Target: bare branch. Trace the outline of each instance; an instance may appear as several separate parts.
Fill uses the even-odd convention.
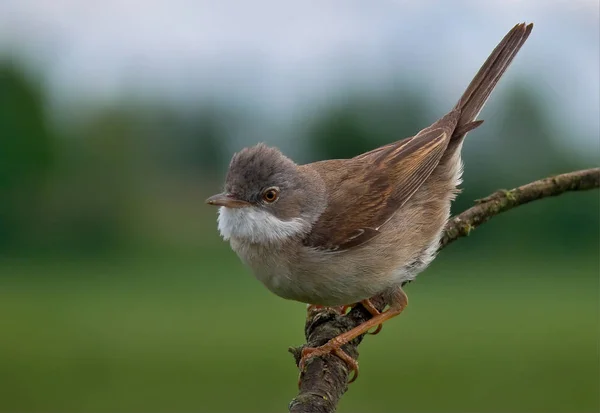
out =
[[[539,199],[562,194],[569,191],[578,191],[587,190],[599,187],[600,175],[600,168],[593,168],[550,177],[533,182],[508,191],[500,190],[485,198],[477,201],[477,205],[474,206],[455,217],[451,218],[446,227],[444,236],[441,241],[440,250],[457,239],[468,235],[473,229],[486,222],[494,216],[519,206]]]
[[[466,236],[474,229],[494,216],[524,204],[547,197],[559,195],[569,191],[579,191],[592,189],[600,187],[600,167],[563,174],[539,180],[508,191],[501,190],[483,199],[477,201],[476,205],[449,220],[440,244],[440,250],[459,238]],[[301,373],[299,394],[289,403],[289,412],[294,413],[330,413],[335,412],[337,404],[348,387],[347,383],[349,372],[345,363],[335,356],[328,355],[323,357],[311,359],[307,364],[305,371]],[[306,344],[300,347],[289,349],[298,365],[302,348],[320,346],[341,333],[357,326],[370,318],[370,314],[359,303],[345,316],[332,309],[324,309],[308,312],[305,327]],[[358,358],[358,347],[364,335],[342,347],[351,357]],[[386,303],[382,297],[376,297],[370,301],[381,311]]]

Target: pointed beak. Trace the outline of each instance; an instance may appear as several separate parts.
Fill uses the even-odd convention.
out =
[[[250,203],[246,202],[247,201],[240,200],[229,194],[222,193],[210,197],[206,201],[207,204],[215,206],[221,206],[229,208],[241,208],[250,206]]]

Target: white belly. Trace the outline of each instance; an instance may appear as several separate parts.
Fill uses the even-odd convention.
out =
[[[413,279],[422,268],[390,266],[392,263],[379,260],[373,260],[371,251],[364,249],[364,254],[346,253],[333,254],[320,252],[301,246],[295,251],[286,250],[285,252],[255,244],[250,244],[232,239],[231,246],[245,264],[251,268],[255,277],[271,291],[282,298],[313,304],[332,306],[352,304],[376,295],[391,287]],[[368,255],[371,259],[364,259]]]
[[[276,249],[258,244],[252,244],[233,238],[231,240],[231,247],[245,264],[250,267],[255,277],[265,285],[270,291],[283,298],[310,303],[309,297],[306,297],[301,286],[302,281],[293,270],[294,267],[287,256],[282,253],[280,249]]]

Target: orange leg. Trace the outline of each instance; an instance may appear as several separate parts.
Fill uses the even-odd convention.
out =
[[[342,306],[328,307],[330,308],[342,314],[342,315],[346,313],[349,308],[353,307],[348,305],[344,305]],[[327,306],[312,304],[308,304],[307,307],[307,312],[309,312],[319,310],[326,308],[327,308]]]
[[[306,363],[310,358],[322,356],[330,353],[334,354],[346,362],[351,370],[355,373],[350,382],[354,381],[358,376],[358,363],[340,348],[350,341],[371,329],[400,314],[408,304],[408,298],[400,287],[391,298],[392,301],[388,310],[378,314],[369,320],[350,330],[337,336],[330,340],[324,345],[314,348],[307,347],[302,350],[302,356],[299,365],[300,370],[303,371]]]
[[[307,312],[319,310],[324,308],[324,306],[313,304],[308,304],[307,307]]]
[[[374,317],[380,314],[381,314],[379,310],[373,306],[369,299],[364,300],[360,302],[366,310]],[[368,332],[368,334],[375,335],[376,335],[382,330],[383,324],[379,324],[373,332]]]

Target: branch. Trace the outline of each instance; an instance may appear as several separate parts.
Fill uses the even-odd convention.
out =
[[[476,201],[476,205],[449,220],[440,243],[440,250],[459,238],[469,235],[472,230],[484,223],[494,216],[527,203],[547,197],[559,195],[569,191],[579,191],[592,189],[600,187],[600,168],[593,168],[550,177],[530,183],[508,191],[502,189],[483,199]],[[334,413],[339,400],[347,389],[349,372],[345,362],[333,355],[310,359],[300,378],[300,393],[289,403],[289,412],[294,413]],[[307,346],[316,347],[324,344],[334,337],[368,320],[371,316],[359,303],[348,314],[343,315],[331,308],[327,308],[308,312],[305,327],[306,344],[300,347],[289,349],[298,365],[302,349]],[[363,339],[364,334],[342,347],[352,358],[358,358],[358,346]],[[382,297],[378,296],[370,300],[381,312],[386,304]]]
[[[550,177],[533,182],[508,191],[500,190],[485,198],[476,201],[476,205],[449,220],[440,244],[440,250],[457,239],[468,235],[474,229],[494,216],[524,204],[547,197],[560,195],[568,191],[576,191],[587,190],[599,187],[600,175],[600,168],[593,168]]]

